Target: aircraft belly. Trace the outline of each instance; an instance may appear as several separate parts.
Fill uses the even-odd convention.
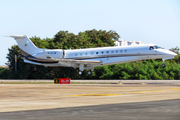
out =
[[[120,63],[133,62],[134,61],[146,59],[148,57],[140,56],[130,56],[128,57],[115,57],[103,58],[99,59],[102,61],[103,65],[107,65]]]
[[[41,63],[32,61],[25,59],[24,60],[25,64],[26,63],[38,65],[49,67],[57,67],[55,66],[59,67],[57,66],[69,67],[66,65],[64,65],[60,63]]]

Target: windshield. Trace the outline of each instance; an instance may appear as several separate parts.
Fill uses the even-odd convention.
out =
[[[162,48],[158,46],[154,46],[155,49],[162,49]]]

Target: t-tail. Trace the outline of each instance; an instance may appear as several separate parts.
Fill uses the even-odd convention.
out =
[[[43,50],[41,48],[37,48],[34,44],[29,38],[27,35],[19,35],[17,36],[9,36],[7,37],[11,37],[15,39],[20,49],[23,56],[31,56]]]

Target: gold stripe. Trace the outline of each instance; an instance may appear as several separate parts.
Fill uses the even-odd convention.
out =
[[[77,96],[112,96],[123,95],[127,95],[125,94],[83,94],[79,95],[67,95],[70,96],[74,96],[72,97]]]

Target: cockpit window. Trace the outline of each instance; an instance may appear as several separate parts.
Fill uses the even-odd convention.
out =
[[[149,49],[152,50],[155,48],[152,46],[151,45]]]
[[[160,49],[162,48],[158,46],[154,46],[155,49]]]

